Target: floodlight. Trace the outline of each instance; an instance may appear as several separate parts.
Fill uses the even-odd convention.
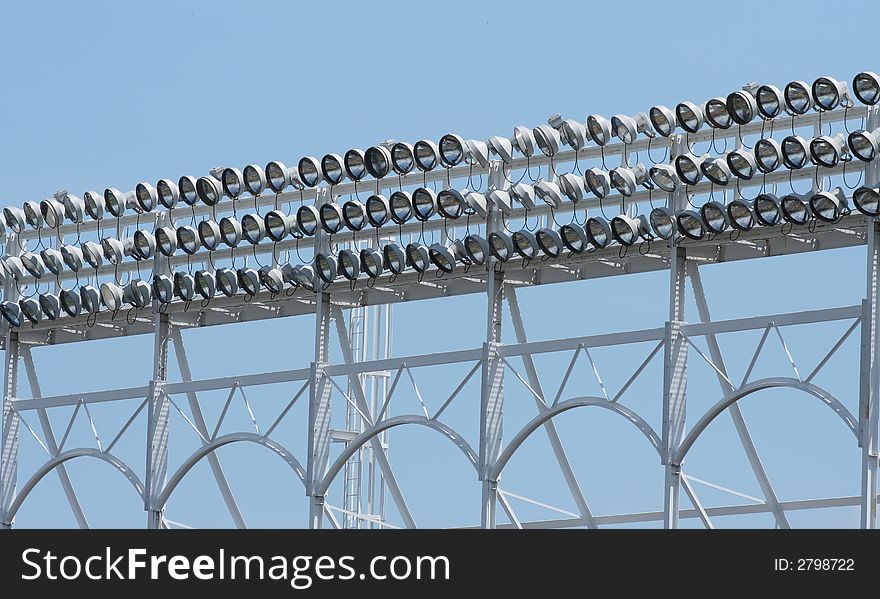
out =
[[[23,209],[26,223],[36,230],[43,226],[43,220],[39,203],[32,201],[26,201],[23,205]]]
[[[340,274],[345,278],[350,281],[356,280],[360,273],[360,258],[358,254],[351,250],[347,249],[342,249],[338,255],[338,269]]]
[[[344,156],[344,167],[350,179],[356,182],[364,178],[367,174],[365,156],[364,151],[360,149],[349,149]]]
[[[390,217],[390,205],[388,200],[385,196],[378,194],[374,194],[367,199],[366,206],[367,217],[370,224],[374,227],[380,227],[387,223]]]
[[[455,268],[458,257],[458,248],[454,243],[449,245],[437,244],[433,244],[429,249],[429,257],[431,262],[441,271],[445,273],[451,273]]]
[[[744,180],[749,180],[753,178],[757,170],[757,163],[753,151],[742,148],[738,148],[727,153],[726,158],[727,164],[732,174],[737,177]]]
[[[342,182],[346,175],[344,167],[343,158],[337,154],[326,154],[321,160],[321,172],[323,179],[332,185],[336,185]]]
[[[28,298],[20,299],[19,303],[21,314],[34,325],[38,324],[42,319],[42,310],[37,299],[32,297]]]
[[[100,311],[101,303],[101,292],[95,286],[89,285],[80,286],[80,297],[82,309],[89,315],[95,314]]]
[[[230,247],[236,247],[242,238],[242,226],[236,217],[223,217],[220,221],[220,235],[224,243]]]
[[[174,297],[174,281],[167,275],[162,274],[153,276],[152,285],[152,293],[154,298],[161,304],[167,304],[172,302]]]
[[[853,92],[862,104],[874,106],[880,99],[880,76],[872,72],[862,72],[854,77],[853,84]]]
[[[796,193],[792,193],[785,196],[781,199],[781,208],[783,216],[786,221],[796,225],[804,225],[809,221],[812,215],[805,195]]]
[[[85,205],[82,199],[74,194],[66,193],[63,197],[62,201],[64,208],[65,215],[72,223],[82,223],[84,219]]]
[[[731,226],[740,231],[747,231],[753,228],[755,224],[755,214],[752,205],[746,201],[741,199],[737,199],[730,202],[727,206],[727,210]]]
[[[534,153],[536,142],[532,130],[523,126],[517,126],[514,128],[513,139],[513,145],[524,157],[531,157]]]
[[[559,151],[561,144],[561,138],[558,131],[549,125],[543,124],[533,129],[533,133],[537,146],[546,156],[551,157],[555,156]]]
[[[670,164],[659,163],[652,166],[649,171],[649,176],[653,184],[662,190],[669,193],[674,192],[678,185],[679,180],[675,170]]]
[[[536,208],[535,197],[536,196],[534,186],[522,183],[518,183],[511,186],[510,192],[512,198],[520,204],[527,210],[531,210]]]
[[[440,152],[440,159],[443,166],[449,168],[457,165],[465,160],[467,152],[466,146],[464,141],[460,136],[453,134],[446,134],[440,140],[438,145]]]
[[[307,236],[312,236],[316,234],[320,225],[320,214],[317,208],[312,205],[303,205],[297,210],[296,217],[296,221],[300,231]]]
[[[479,265],[484,265],[488,260],[490,253],[489,243],[486,239],[478,235],[470,234],[464,238],[463,243],[465,256],[472,264]]]
[[[623,246],[633,246],[647,230],[647,223],[642,215],[638,218],[633,218],[625,214],[621,214],[611,218],[610,225],[612,238]]]
[[[56,199],[47,199],[40,202],[40,210],[44,223],[50,228],[57,228],[63,224],[65,213],[64,205]]]
[[[275,294],[280,293],[284,288],[284,277],[281,269],[276,266],[263,266],[258,271],[259,280],[262,286],[266,288],[270,293]],[[335,270],[333,274],[335,275]]]
[[[59,250],[52,248],[45,248],[40,253],[41,260],[49,271],[54,275],[58,275],[63,271],[64,265],[63,256]]]
[[[109,310],[114,313],[119,311],[123,307],[124,293],[122,287],[115,283],[111,282],[105,282],[100,285],[100,289],[101,303]]]
[[[605,171],[597,167],[594,167],[587,170],[584,176],[587,186],[594,195],[600,198],[606,197],[610,191],[611,182],[609,174]]]
[[[125,244],[121,240],[111,237],[107,237],[101,240],[101,247],[103,255],[109,264],[114,265],[120,264],[123,260],[126,254]]]
[[[258,293],[260,289],[260,279],[259,274],[254,268],[245,267],[238,269],[237,274],[239,286],[245,293],[247,295],[252,297]]]
[[[613,187],[624,196],[629,197],[636,193],[638,186],[643,185],[647,179],[647,171],[643,164],[637,164],[632,167],[619,167],[612,169],[609,173],[610,181]]]
[[[558,184],[561,191],[569,200],[575,203],[582,201],[586,196],[586,185],[583,177],[574,173],[565,173],[559,177]]]
[[[198,225],[198,233],[201,244],[210,251],[214,250],[219,246],[221,239],[221,233],[219,224],[213,220],[200,221]]]
[[[283,162],[277,161],[270,161],[265,168],[265,175],[267,183],[271,190],[276,193],[280,193],[288,186],[292,184],[296,180],[298,188],[301,184],[296,168],[286,166]]]
[[[433,170],[438,165],[439,157],[439,148],[435,142],[428,140],[419,140],[414,146],[414,156],[416,165],[421,171],[425,172]]]
[[[725,98],[716,97],[706,101],[705,106],[705,117],[710,126],[714,128],[725,129],[729,128],[732,123],[732,118],[728,110]]]
[[[416,219],[420,221],[426,221],[434,214],[437,209],[438,201],[437,196],[433,190],[424,187],[420,187],[413,191],[411,200],[412,202],[413,213]],[[443,216],[449,218],[448,214],[455,214],[454,202],[449,207],[454,211],[450,213],[444,212]],[[458,214],[451,218],[456,218],[460,215],[460,211]],[[462,209],[464,205],[459,204]],[[444,201],[449,201],[447,197]],[[453,194],[446,194],[448,196]]]
[[[671,109],[662,105],[653,106],[649,111],[649,119],[656,132],[663,137],[669,137],[674,133],[677,126],[677,122],[676,113]]]
[[[799,169],[804,167],[810,160],[810,149],[808,144],[805,139],[797,135],[790,135],[783,139],[782,146],[782,160],[786,167],[790,169]]]
[[[209,300],[213,298],[216,292],[217,286],[216,275],[212,272],[204,270],[197,270],[194,279],[196,292],[205,300]]]
[[[724,186],[728,185],[733,175],[725,156],[719,156],[710,158],[702,163],[700,167],[703,174],[714,184]]]
[[[333,234],[341,230],[344,224],[342,216],[342,208],[336,202],[331,202],[321,205],[319,210],[321,225],[326,232]]]
[[[199,198],[197,190],[197,181],[195,177],[189,176],[183,176],[179,178],[178,185],[179,199],[188,205],[193,206],[195,205]]]
[[[675,219],[673,214],[668,208],[662,207],[657,207],[652,210],[648,218],[651,229],[658,238],[668,240],[672,238],[675,231]]]
[[[553,209],[558,209],[562,203],[562,193],[559,184],[541,179],[534,186],[536,196]]]
[[[94,191],[86,191],[83,196],[84,208],[89,217],[95,220],[99,220],[103,217],[106,207],[103,195]],[[20,232],[15,229],[7,216],[7,224],[14,232]],[[24,214],[21,212],[21,222],[24,223]],[[3,210],[5,215],[10,208],[7,208]],[[11,208],[18,210],[16,207]]]
[[[224,296],[230,297],[234,296],[238,291],[239,286],[238,282],[237,271],[225,267],[217,269],[215,274],[216,286]]]
[[[880,128],[870,131],[860,129],[850,133],[848,139],[848,146],[853,155],[860,160],[867,162],[874,160],[880,153]]]
[[[757,110],[764,119],[772,119],[779,115],[784,105],[784,100],[782,92],[776,86],[770,85],[762,85],[757,88],[756,97]]]
[[[373,247],[361,249],[360,254],[361,269],[370,277],[374,279],[380,276],[384,269],[383,253]]]
[[[575,150],[579,150],[586,146],[587,138],[586,126],[581,122],[571,119],[565,119],[562,123],[559,130],[563,140],[570,147]]]
[[[365,165],[368,173],[376,179],[381,179],[389,173],[391,168],[391,155],[389,149],[384,146],[380,145],[368,148],[365,154]]]
[[[84,260],[94,269],[98,269],[103,263],[103,253],[101,245],[92,241],[86,241],[81,244],[81,248]]]
[[[846,195],[842,188],[838,187],[830,191],[820,191],[812,195],[809,202],[811,210],[818,220],[831,223],[837,222],[841,217],[849,214],[850,210]]]
[[[176,183],[168,179],[161,179],[157,182],[156,189],[159,203],[165,208],[172,209],[176,206],[180,198],[180,194],[178,186]]]
[[[559,231],[561,239],[566,248],[575,253],[581,253],[587,249],[588,238],[583,227],[575,223],[571,223],[562,226]]]
[[[463,190],[462,194],[468,207],[475,213],[482,218],[486,218],[488,215],[488,202],[485,196],[481,193],[475,191]]]
[[[392,146],[391,151],[392,169],[399,175],[405,175],[412,171],[415,166],[415,159],[413,146],[405,142],[397,142]]]
[[[739,90],[729,94],[726,99],[726,107],[731,119],[738,125],[746,125],[754,119],[758,111],[758,107],[756,99],[749,91],[743,90]]]
[[[501,231],[490,233],[487,239],[491,255],[501,262],[505,262],[512,258],[515,250],[512,238],[508,233]]]
[[[155,230],[155,235],[157,248],[164,256],[169,257],[175,254],[178,246],[176,231],[170,227],[160,227]]]
[[[821,136],[813,139],[810,143],[810,154],[814,162],[824,167],[829,168],[836,166],[842,160],[850,160],[845,135],[841,132],[833,136]]]
[[[784,100],[789,112],[795,115],[801,115],[806,113],[811,107],[813,101],[812,99],[810,86],[806,83],[798,80],[790,82],[786,85],[783,92]]]
[[[199,199],[205,204],[209,206],[214,206],[221,200],[223,195],[222,184],[218,179],[210,175],[201,177],[196,181],[196,188]]]
[[[243,180],[246,190],[255,197],[261,194],[267,188],[267,177],[263,168],[254,164],[250,164],[245,167],[243,171]]]
[[[759,171],[766,174],[774,171],[779,168],[782,162],[782,149],[778,141],[772,138],[764,138],[756,141],[753,149],[756,160],[756,165]]]
[[[813,82],[811,90],[814,103],[823,110],[832,110],[842,103],[846,106],[851,106],[852,102],[850,98],[846,83],[840,82],[833,78],[829,77],[820,77]]]
[[[16,302],[6,300],[0,303],[0,313],[7,322],[13,327],[20,327],[23,321],[23,317],[20,305]]]
[[[493,136],[488,139],[488,146],[489,150],[493,155],[497,155],[505,164],[509,164],[513,159],[513,143],[509,138],[498,136]]]
[[[404,191],[397,191],[391,194],[389,201],[390,211],[390,217],[393,222],[399,225],[402,225],[412,218],[413,214],[412,200],[409,193]]]
[[[79,247],[72,245],[63,245],[61,248],[61,252],[62,258],[66,266],[72,271],[77,272],[82,268],[84,259],[82,251]]]
[[[621,114],[613,116],[611,120],[611,126],[612,134],[626,144],[630,144],[636,141],[639,131],[650,137],[654,137],[654,131],[649,127],[648,118],[644,113],[640,113],[633,117]]]
[[[238,198],[244,190],[244,175],[240,169],[232,167],[228,167],[223,170],[221,176],[221,185],[224,194],[233,199]]]
[[[406,259],[406,263],[419,273],[424,273],[431,265],[429,248],[419,242],[408,244],[405,249]]]
[[[351,231],[360,231],[366,226],[367,222],[365,206],[359,200],[349,200],[342,206],[342,217],[345,224]]]
[[[880,189],[876,186],[871,187],[867,186],[862,186],[853,191],[853,202],[858,211],[865,215],[873,218],[880,215]]]
[[[685,210],[677,215],[677,223],[678,231],[687,238],[694,240],[701,240],[706,233],[706,229],[702,219],[697,212],[690,210]]]
[[[401,274],[405,269],[407,264],[406,255],[403,249],[397,243],[388,243],[382,248],[383,260],[383,264],[392,274],[397,275]]]
[[[696,133],[703,125],[705,121],[705,116],[702,108],[691,102],[687,101],[677,104],[675,111],[678,124],[689,133]]]
[[[150,284],[140,279],[132,279],[126,286],[124,290],[124,298],[127,303],[136,308],[146,308],[152,301],[152,290]]]
[[[241,223],[242,234],[245,240],[254,245],[258,244],[266,236],[266,232],[264,219],[257,214],[247,214],[243,217]]]
[[[527,230],[521,230],[512,233],[512,239],[514,251],[521,257],[526,260],[531,260],[537,255],[538,249],[538,244],[535,234]]]
[[[697,156],[689,152],[684,154],[677,156],[674,161],[676,173],[681,181],[688,185],[697,185],[702,179],[703,175],[702,164],[711,157],[707,154]]]
[[[33,277],[37,279],[41,278],[45,273],[45,266],[39,254],[36,254],[28,251],[21,254],[20,257],[21,262],[26,271]]]
[[[118,218],[122,216],[128,206],[129,200],[132,194],[126,194],[114,188],[107,188],[104,192],[104,199],[107,210],[115,217]]]
[[[466,149],[466,160],[469,165],[476,165],[485,168],[489,168],[489,154],[488,145],[483,141],[471,139],[465,141]]]
[[[198,231],[191,226],[186,225],[177,228],[176,235],[178,247],[183,250],[186,254],[191,255],[195,254],[200,248],[200,241]]]
[[[299,178],[306,187],[314,187],[320,183],[323,177],[321,164],[316,157],[307,156],[300,159],[298,166],[298,170]]]
[[[592,245],[599,249],[605,248],[612,241],[612,232],[608,221],[601,217],[592,217],[587,220],[585,230],[587,238]]]
[[[78,317],[82,309],[82,302],[78,290],[68,290],[64,289],[59,293],[59,298],[62,310],[69,316],[73,318]]]
[[[708,201],[700,207],[700,216],[708,232],[715,234],[723,233],[728,227],[729,222],[725,205],[715,201]]]
[[[753,206],[755,216],[759,224],[763,226],[774,226],[778,224],[782,217],[779,199],[776,195],[769,193],[761,193],[754,199]]]
[[[38,302],[42,312],[50,320],[55,320],[60,316],[61,310],[60,297],[53,293],[45,293],[39,295],[39,299]]]
[[[589,115],[586,122],[587,128],[591,138],[597,145],[602,146],[606,145],[610,140],[612,133],[611,121],[600,115]]]
[[[536,232],[535,236],[538,247],[544,254],[552,258],[558,257],[561,253],[564,247],[560,234],[556,230],[549,228],[541,228]]]

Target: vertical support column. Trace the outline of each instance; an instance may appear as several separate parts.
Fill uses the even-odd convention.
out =
[[[315,493],[326,470],[330,449],[331,384],[323,372],[329,361],[329,338],[331,319],[331,303],[330,294],[321,289],[322,281],[316,275],[316,318],[314,360],[311,365],[310,382],[308,443],[309,450],[307,464],[306,492],[309,497],[309,528],[322,528],[324,497]],[[315,253],[329,251],[329,242],[326,232],[320,229],[315,236]],[[318,207],[329,201],[329,191],[327,187],[321,187],[317,189],[316,203]]]
[[[19,349],[19,332],[4,322],[5,332],[5,349],[4,386],[2,412],[2,421],[0,425],[2,432],[2,456],[0,456],[0,528],[11,528],[12,524],[7,517],[8,510],[14,497],[17,480],[18,450],[19,442],[19,420],[18,413],[12,409],[12,402],[17,396]],[[15,302],[20,298],[16,282],[8,276],[3,289],[3,299]],[[6,245],[10,254],[16,255],[20,253],[19,244],[15,234],[11,233],[7,236]]]
[[[480,445],[479,450],[480,464],[479,475],[483,484],[481,510],[481,527],[486,528],[495,528],[497,504],[497,480],[489,480],[489,473],[500,452],[502,437],[502,420],[504,365],[498,352],[502,339],[502,315],[504,292],[504,270],[496,270],[497,260],[490,256],[487,263],[487,322],[486,341],[483,347],[480,435]],[[488,186],[489,190],[503,185],[505,180],[502,161],[493,161],[490,165]],[[499,229],[501,216],[498,208],[490,204],[488,208],[487,227],[486,236]]]
[[[880,288],[877,281],[880,276],[880,223],[875,219],[867,219],[867,274],[866,297],[862,305],[860,373],[859,440],[862,451],[861,473],[860,528],[872,529],[876,527],[877,511],[878,437],[878,409],[880,405],[880,353],[878,349],[878,303],[880,299]],[[878,166],[875,161],[866,164],[865,180],[866,186],[877,186],[880,181]],[[880,125],[880,107],[868,107],[867,130],[873,130]]]
[[[169,402],[163,390],[164,384],[167,380],[168,354],[170,335],[170,327],[168,315],[160,311],[160,304],[155,300],[153,306],[155,313],[153,373],[147,407],[147,444],[145,478],[145,509],[148,513],[147,522],[147,529],[159,529],[163,527],[163,518],[164,506],[157,505],[157,500],[163,489],[167,473],[169,410]],[[158,252],[154,259],[154,273],[161,274],[167,271],[168,259],[160,256]],[[157,220],[157,227],[163,225],[167,220],[167,213],[161,213]]]
[[[686,253],[684,248],[677,245],[674,236],[669,240],[670,263],[669,318],[665,326],[663,412],[662,433],[662,461],[665,466],[663,508],[665,528],[677,528],[679,517],[680,465],[673,463],[673,458],[684,433],[687,375],[687,343],[681,331],[684,318],[685,284],[686,276]],[[687,201],[687,190],[681,185],[670,197],[670,208],[674,214],[683,209]],[[677,135],[674,140],[671,154],[673,158],[687,151],[682,135]]]

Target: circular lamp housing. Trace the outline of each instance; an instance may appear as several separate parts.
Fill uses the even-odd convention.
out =
[[[604,218],[598,217],[592,217],[587,220],[585,230],[589,242],[598,249],[602,249],[609,245],[613,238],[611,228],[608,222]]]
[[[814,102],[820,109],[828,111],[835,109],[843,101],[848,99],[848,91],[845,83],[840,82],[833,78],[823,76],[814,81],[811,88],[812,96]]]
[[[365,161],[366,168],[369,174],[376,179],[380,179],[386,176],[391,171],[391,155],[389,149],[381,145],[368,148],[365,154]]]
[[[177,249],[177,235],[175,230],[170,227],[159,227],[155,232],[156,244],[157,248],[164,256],[168,257],[173,256]]]
[[[217,287],[224,296],[231,297],[237,294],[239,287],[237,271],[224,267],[218,269],[216,272],[216,279]]]
[[[366,206],[367,217],[369,222],[372,226],[377,228],[382,226],[387,223],[390,217],[390,205],[388,200],[385,196],[378,194],[374,194],[367,199]]]
[[[318,209],[312,205],[303,205],[297,210],[296,217],[297,226],[302,233],[307,236],[312,236],[316,234],[320,225],[320,214]]]
[[[436,198],[436,202],[437,212],[445,218],[452,219],[460,218],[464,214],[467,203],[462,193],[455,189],[449,188],[441,191]]]
[[[371,247],[360,250],[360,256],[361,270],[372,279],[378,278],[383,273],[384,267],[384,262],[382,253],[376,249]]]
[[[50,320],[55,320],[61,315],[61,308],[60,299],[58,295],[50,293],[39,294],[39,303],[42,313]]]
[[[794,225],[803,225],[808,223],[811,218],[811,211],[805,196],[801,194],[792,193],[783,197],[781,201],[781,208],[783,216],[786,222],[792,223]]]
[[[753,228],[755,224],[755,214],[751,204],[741,199],[737,199],[732,201],[727,205],[727,209],[730,225],[734,228],[740,231],[747,231]]]
[[[710,158],[701,163],[701,172],[715,185],[725,186],[729,184],[733,175],[725,157],[719,156]]]
[[[100,289],[101,303],[109,310],[114,313],[119,311],[123,307],[124,297],[123,289],[115,283],[105,282],[100,285]]]
[[[429,249],[429,257],[431,262],[441,271],[445,273],[450,273],[455,269],[458,256],[458,250],[455,244],[446,245],[438,244],[433,244]]]
[[[744,90],[738,90],[728,95],[726,101],[727,110],[732,120],[739,125],[746,125],[754,119],[758,111],[756,99],[752,94]]]
[[[82,251],[79,247],[72,245],[63,245],[61,248],[61,252],[62,258],[66,266],[71,270],[75,272],[79,272],[83,266],[84,258]]]
[[[366,165],[366,161],[364,151],[360,149],[350,149],[345,153],[343,161],[346,172],[349,178],[353,181],[357,182],[364,178],[367,174]]]
[[[197,181],[195,177],[189,176],[183,176],[179,178],[178,187],[181,201],[190,206],[195,205],[199,198],[197,190]]]
[[[342,157],[336,154],[327,154],[321,158],[321,172],[324,179],[331,185],[336,185],[342,182],[345,178],[346,174]]]
[[[727,129],[732,125],[733,121],[727,106],[726,99],[718,97],[708,100],[705,104],[705,118],[711,127],[719,129]]]
[[[785,104],[790,113],[796,115],[802,115],[809,111],[813,103],[810,86],[806,83],[800,80],[789,82],[785,87],[783,93]]]
[[[342,206],[342,217],[345,224],[351,231],[360,231],[367,225],[366,208],[359,200],[349,200]]]
[[[781,209],[779,200],[776,195],[769,193],[761,193],[754,199],[753,206],[755,216],[759,224],[763,226],[775,226],[781,221],[782,217]]]
[[[95,286],[89,285],[80,286],[80,294],[81,306],[85,313],[91,315],[100,311],[101,301],[101,292]]]
[[[491,232],[487,239],[491,255],[501,262],[505,262],[512,258],[515,251],[512,238],[507,232]]]
[[[757,171],[757,162],[752,151],[743,148],[739,148],[729,152],[726,156],[727,164],[732,174],[740,179],[749,180],[753,178]]]
[[[404,142],[398,142],[393,145],[391,149],[392,167],[395,172],[400,175],[405,175],[412,171],[415,166],[415,159],[413,146]]]
[[[324,230],[331,234],[339,232],[345,223],[342,216],[342,208],[335,202],[322,204],[319,211],[321,224]]]
[[[880,153],[880,128],[873,131],[857,130],[850,133],[848,139],[848,146],[853,156],[862,161],[869,162],[875,159]]]
[[[407,264],[406,255],[403,249],[395,243],[388,243],[382,248],[383,260],[383,264],[392,274],[397,275],[401,274],[405,269]]]
[[[587,118],[587,129],[591,138],[597,145],[602,146],[606,145],[610,141],[612,134],[612,126],[610,121],[601,115],[589,115]]]
[[[216,293],[217,285],[215,273],[204,270],[197,270],[194,279],[196,292],[205,300],[209,300],[213,298]]]
[[[180,194],[178,186],[176,183],[168,179],[161,179],[157,182],[156,189],[159,203],[164,207],[168,209],[173,209],[177,204],[180,198]]]
[[[756,99],[757,109],[760,115],[765,119],[772,119],[779,115],[784,105],[784,100],[782,92],[775,86],[766,84],[758,87],[756,94]]]
[[[523,126],[517,126],[514,128],[513,139],[513,145],[524,157],[531,157],[534,153],[536,142],[532,130]]]
[[[205,204],[209,206],[214,206],[222,199],[223,193],[221,181],[212,176],[205,176],[199,178],[196,183],[196,188],[199,199]]]
[[[674,192],[678,185],[679,180],[675,170],[670,164],[659,163],[652,166],[649,171],[649,176],[653,184],[661,190],[669,193]]]
[[[846,195],[842,188],[838,187],[831,191],[820,191],[814,194],[810,198],[810,208],[816,218],[822,221],[830,223],[835,223],[850,212]]]
[[[21,314],[30,322],[35,325],[42,320],[43,313],[38,300],[32,297],[30,298],[25,298],[20,300],[19,303]]]
[[[689,133],[696,133],[703,125],[705,121],[705,116],[703,110],[695,104],[688,101],[678,103],[675,110],[677,121],[679,125],[683,129]]]
[[[877,217],[880,213],[880,189],[876,186],[871,187],[867,186],[862,186],[853,191],[853,201],[857,210],[868,217]]]
[[[677,122],[676,113],[671,109],[662,105],[658,105],[652,107],[649,111],[649,119],[656,133],[664,137],[670,137],[675,131],[677,127]]]
[[[127,206],[127,200],[126,195],[117,189],[113,188],[107,188],[104,192],[104,200],[106,208],[114,217],[119,218],[124,214]]]
[[[59,293],[59,298],[62,310],[69,316],[72,318],[76,318],[81,313],[82,307],[82,302],[78,290],[68,290],[64,289]]]
[[[531,232],[527,230],[522,230],[513,232],[512,239],[514,250],[517,254],[525,260],[530,260],[536,257],[538,250],[538,246],[536,236]]]
[[[585,182],[590,190],[596,197],[603,198],[607,196],[610,191],[611,187],[610,175],[605,171],[597,167],[594,167],[587,170],[584,175]]]
[[[800,169],[807,165],[811,158],[810,147],[804,138],[796,135],[790,135],[783,139],[782,146],[782,160],[786,167],[790,169]]]
[[[460,136],[453,134],[446,134],[440,140],[438,145],[439,149],[439,155],[441,163],[444,167],[449,168],[456,166],[465,160],[467,153],[465,142]]]
[[[853,92],[861,103],[867,105],[872,106],[876,104],[880,101],[880,76],[872,72],[861,72],[855,76],[852,84]]]
[[[240,242],[242,238],[242,226],[238,219],[231,217],[223,217],[220,221],[220,234],[223,241],[228,247],[236,247]]]
[[[200,221],[198,225],[198,231],[199,239],[203,247],[210,251],[214,250],[219,246],[221,239],[221,231],[218,223],[213,220]]]
[[[764,138],[756,141],[753,148],[757,169],[763,173],[769,173],[775,171],[782,163],[782,149],[778,141],[772,138]]]
[[[700,207],[700,215],[707,231],[713,234],[718,234],[722,233],[728,229],[729,224],[727,212],[725,205],[715,201],[708,201]]]
[[[586,233],[583,227],[575,223],[572,223],[561,226],[560,230],[560,237],[563,243],[568,250],[574,253],[581,253],[586,250],[588,241]]]
[[[471,234],[464,238],[463,243],[465,255],[470,263],[477,265],[484,265],[490,257],[490,250],[488,241],[484,238],[478,235]]]
[[[266,232],[264,219],[257,214],[250,213],[242,217],[241,224],[242,234],[244,239],[253,245],[258,244],[266,236]]]
[[[560,234],[556,230],[549,228],[542,228],[537,231],[535,236],[539,249],[546,255],[551,258],[555,258],[560,255],[564,247]]]
[[[174,281],[167,275],[161,274],[153,277],[152,286],[153,297],[161,304],[168,304],[172,302],[174,297]]]
[[[409,193],[404,191],[397,191],[391,194],[389,201],[390,211],[390,217],[393,222],[399,225],[404,224],[412,218],[413,214],[412,200]]]
[[[321,164],[316,157],[307,156],[300,159],[298,166],[298,170],[299,178],[306,187],[314,187],[320,183],[323,177]]]
[[[414,153],[415,163],[418,169],[424,172],[430,171],[437,167],[439,160],[439,148],[435,142],[428,140],[419,140],[414,147]]]
[[[224,169],[221,175],[221,183],[224,194],[233,199],[238,198],[244,190],[244,174],[238,169],[233,167],[229,167]]]
[[[702,164],[711,157],[707,154],[698,157],[689,152],[684,154],[677,156],[674,161],[676,173],[679,179],[687,185],[697,185],[702,179],[703,175]]]
[[[242,175],[245,188],[254,197],[259,196],[266,188],[268,184],[266,174],[263,168],[254,164],[250,164],[245,167]]]
[[[405,247],[406,261],[417,273],[424,273],[431,265],[429,249],[424,245],[420,243],[410,243]]]
[[[687,238],[694,240],[700,240],[705,236],[706,232],[705,226],[702,219],[699,214],[691,210],[686,210],[678,214],[677,221],[678,231]]]
[[[433,190],[424,187],[420,187],[413,191],[412,198],[412,203],[413,213],[416,219],[420,221],[427,221],[430,217],[434,215],[437,209],[437,196]],[[457,219],[457,216],[452,217]]]
[[[23,317],[20,305],[18,303],[6,300],[0,303],[0,313],[10,326],[17,328],[21,326],[23,322]]]
[[[187,225],[179,227],[176,232],[177,242],[178,247],[183,250],[186,254],[191,255],[195,254],[199,249],[201,244],[197,230],[191,226]]]
[[[103,217],[106,207],[103,195],[94,191],[86,191],[83,196],[84,207],[87,215],[94,220],[99,220]],[[9,226],[14,232],[20,232],[15,230],[7,215],[6,219]],[[21,217],[22,224],[24,221],[24,216],[22,212]],[[4,209],[5,216],[8,209]]]
[[[668,208],[662,207],[658,207],[651,210],[649,217],[649,223],[652,231],[659,239],[668,240],[674,236],[675,230],[675,218],[672,212]]]
[[[55,229],[62,225],[65,217],[65,209],[62,203],[55,199],[47,199],[40,202],[40,210],[43,220],[48,227]],[[6,231],[0,231],[1,234]]]
[[[360,273],[360,256],[352,250],[344,249],[339,252],[338,267],[340,274],[349,281],[353,281],[357,279]]]

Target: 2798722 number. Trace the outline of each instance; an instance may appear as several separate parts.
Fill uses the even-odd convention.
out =
[[[798,558],[796,561],[796,569],[800,571],[854,571],[854,558]]]

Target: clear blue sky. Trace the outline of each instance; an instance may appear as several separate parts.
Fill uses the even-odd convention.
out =
[[[554,113],[582,120],[590,113],[636,113],[652,106],[725,95],[750,80],[777,84],[829,75],[848,81],[860,70],[876,70],[876,37],[864,26],[880,17],[876,3],[679,2],[659,10],[657,3],[491,2],[169,2],[82,2],[16,2],[5,7],[0,49],[4,88],[0,98],[0,126],[5,150],[0,165],[0,206],[44,199],[57,190],[132,189],[137,182],[205,173],[211,166],[286,161],[370,145],[387,138],[413,141],[455,132],[469,139],[510,134],[516,124],[535,126]],[[785,499],[858,493],[859,451],[843,426],[819,403],[786,392],[768,392],[742,405],[779,496]],[[864,251],[857,250],[711,267],[703,274],[715,317],[722,318],[858,303],[863,293]],[[609,413],[583,409],[560,417],[558,426],[592,509],[599,514],[660,508],[662,473],[656,455],[636,430]],[[666,315],[667,275],[658,273],[531,290],[520,295],[531,336],[538,339],[663,325]],[[429,527],[479,522],[479,483],[455,448],[433,432],[403,428],[392,434],[391,458],[418,522]],[[311,356],[313,318],[187,332],[190,358],[196,377],[306,366]],[[137,338],[34,351],[45,395],[143,384],[150,376],[151,338]],[[303,489],[280,460],[261,448],[233,446],[219,453],[249,524],[256,526],[302,526],[307,519]],[[394,354],[476,347],[482,342],[484,296],[398,306]],[[69,468],[91,523],[96,526],[142,526],[146,516],[126,481],[104,464],[80,459]],[[685,468],[695,476],[760,496],[726,415],[694,450]],[[508,490],[574,511],[543,435],[536,435],[511,464],[502,483]],[[168,518],[196,526],[231,525],[205,462],[188,476],[169,505]],[[41,483],[18,515],[19,526],[72,526],[74,521],[53,475]],[[857,338],[852,337],[821,381],[854,411],[857,404]],[[801,370],[810,369],[846,326],[837,324],[785,333]],[[660,430],[660,371],[649,368],[626,402]],[[616,389],[650,349],[646,346],[633,354],[611,349],[593,352],[609,387]],[[692,353],[691,414],[699,414],[719,397],[713,373]],[[477,445],[478,388],[473,387],[448,416]],[[512,432],[535,414],[531,400],[510,376],[506,427]],[[755,332],[722,339],[730,370],[741,375],[759,335]],[[797,526],[848,526],[858,523],[856,510],[792,514]],[[305,462],[304,401],[278,435]],[[281,391],[247,391],[264,428],[284,403]],[[172,467],[197,447],[193,434],[177,421],[171,432]],[[769,344],[756,376],[791,375],[781,347]],[[23,429],[20,481],[46,457]],[[120,443],[120,453],[141,473],[143,425]],[[457,381],[426,373],[427,401],[437,407]],[[105,406],[92,414],[109,439],[128,414]],[[539,363],[547,389],[556,389],[568,356]],[[74,428],[67,446],[95,444],[83,419]],[[225,393],[203,394],[209,423],[216,419]],[[719,519],[719,526],[765,526],[769,517]],[[553,518],[553,512],[515,502],[521,518]],[[585,369],[573,380],[582,395],[599,392]],[[706,504],[728,504],[733,498],[700,486]],[[418,407],[410,392],[394,410],[399,414]],[[230,425],[248,426],[243,407],[237,406]],[[52,420],[59,437],[70,414],[62,412]],[[246,348],[239,341],[266,341]]]

